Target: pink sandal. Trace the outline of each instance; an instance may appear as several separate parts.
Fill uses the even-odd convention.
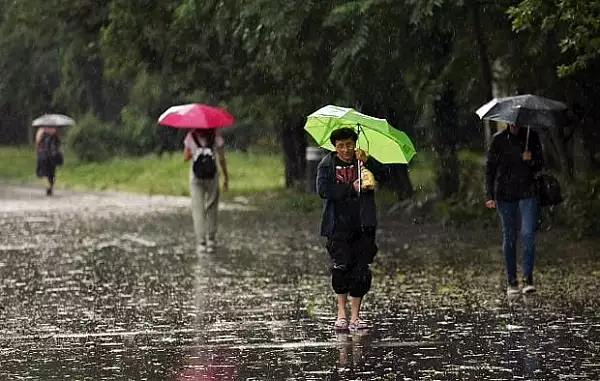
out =
[[[334,330],[339,331],[344,331],[348,329],[348,323],[347,319],[343,318],[338,318],[334,324]]]
[[[359,319],[357,319],[349,324],[348,329],[351,331],[355,331],[366,330],[370,328],[370,326],[365,322]]]

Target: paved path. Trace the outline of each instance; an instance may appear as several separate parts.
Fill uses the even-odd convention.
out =
[[[191,201],[189,197],[164,196],[160,195],[145,195],[123,192],[107,192],[57,190],[54,196],[50,197],[44,196],[44,189],[40,187],[4,184],[0,183],[0,213],[9,213],[18,214],[44,212],[62,212],[69,213],[73,212],[86,213],[92,213],[98,216],[115,213],[140,214],[151,212],[161,212],[180,211],[190,207]],[[254,208],[243,203],[220,203],[220,210],[253,210]]]
[[[220,219],[219,249],[213,255],[196,255],[187,197],[143,196],[110,192],[58,192],[55,197],[45,197],[42,188],[4,185],[0,187],[0,380],[393,380],[473,380],[550,379],[600,380],[600,320],[598,291],[600,271],[597,247],[574,243],[548,235],[541,237],[538,265],[540,296],[507,301],[503,294],[501,259],[496,232],[462,232],[411,224],[387,216],[379,235],[380,251],[376,259],[372,292],[365,298],[365,316],[375,327],[365,334],[336,334],[331,330],[333,305],[322,241],[317,237],[318,215],[287,215],[252,209],[241,204],[224,204]]]

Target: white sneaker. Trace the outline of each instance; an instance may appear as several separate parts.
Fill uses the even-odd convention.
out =
[[[209,253],[213,253],[215,250],[216,245],[216,241],[213,239],[208,239],[206,243],[206,252]]]
[[[507,287],[507,291],[506,292],[508,296],[516,295],[521,293],[521,291],[518,286],[519,285],[510,285],[510,283]]]
[[[207,252],[207,246],[205,242],[200,242],[196,247],[196,251],[198,254]]]
[[[527,294],[536,292],[536,289],[534,285],[533,284],[533,279],[530,277],[524,277],[522,282],[523,286],[522,290],[523,294]]]
[[[524,294],[528,294],[536,292],[536,289],[534,285],[526,283],[523,287],[522,292]]]

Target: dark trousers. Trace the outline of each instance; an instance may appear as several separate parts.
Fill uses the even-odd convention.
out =
[[[378,250],[375,240],[375,228],[365,228],[346,232],[335,232],[327,241],[326,246],[331,259],[332,286],[336,294],[348,294],[353,297],[362,297],[370,290],[372,277],[369,267],[373,260]]]

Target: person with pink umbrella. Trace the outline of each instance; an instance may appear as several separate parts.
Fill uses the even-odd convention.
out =
[[[187,104],[170,108],[159,117],[159,124],[173,127],[190,129],[184,140],[183,158],[186,162],[191,161],[189,176],[190,182],[190,192],[192,200],[192,214],[197,243],[197,252],[214,252],[216,245],[216,239],[218,216],[218,207],[220,191],[219,186],[219,172],[217,166],[217,160],[223,176],[223,191],[228,191],[229,179],[224,149],[224,140],[217,128],[233,125],[234,119],[226,110],[201,104]]]

